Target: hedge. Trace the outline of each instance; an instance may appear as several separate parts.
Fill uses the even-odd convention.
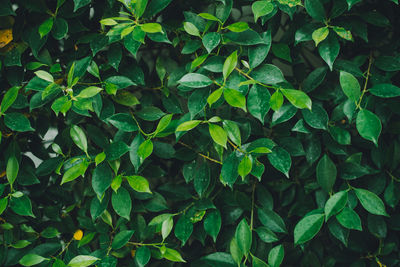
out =
[[[206,0],[202,1],[190,0],[0,0],[0,257],[0,266],[217,266],[267,266],[399,266],[400,194],[400,87],[400,10],[397,0]]]

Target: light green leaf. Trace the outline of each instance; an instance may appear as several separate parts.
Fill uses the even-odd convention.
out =
[[[227,134],[225,130],[221,127],[218,125],[209,123],[209,132],[214,142],[226,148],[227,138]]]
[[[97,260],[101,260],[99,258],[87,255],[80,255],[71,259],[68,264],[68,267],[84,267],[89,266],[96,262]]]
[[[49,260],[39,255],[35,254],[25,254],[27,255],[23,256],[19,262],[21,265],[26,266],[31,266],[36,265],[44,261],[45,260]]]
[[[240,108],[246,112],[246,99],[239,91],[232,89],[228,88],[224,88],[223,94],[224,92],[224,97],[227,103],[232,106]]]
[[[226,27],[227,29],[233,32],[239,32],[237,33],[245,31],[249,29],[248,23],[246,22],[244,22],[240,21],[242,22],[237,22],[229,25]]]
[[[49,73],[45,71],[41,70],[39,70],[35,72],[35,75],[41,79],[52,83],[54,82],[54,80],[53,76]]]
[[[242,178],[243,179],[251,172],[252,168],[252,161],[250,157],[246,155],[241,161],[238,167],[238,172],[239,174]]]
[[[224,80],[226,80],[231,73],[235,68],[237,64],[237,50],[236,50],[228,56],[225,61],[223,67],[223,72]]]
[[[64,185],[63,184],[74,180],[85,173],[89,165],[89,163],[85,160],[73,166],[67,170],[64,174],[60,185]]]
[[[329,33],[329,28],[327,27],[322,27],[316,30],[312,33],[312,38],[314,41],[316,46],[318,46],[318,45],[321,41],[325,40]]]
[[[79,93],[76,97],[79,98],[88,98],[92,97],[96,95],[103,90],[102,88],[93,86],[89,86],[91,87],[86,88]]]
[[[281,89],[280,91],[282,92],[284,96],[288,99],[291,104],[300,109],[304,109],[306,108],[310,110],[311,110],[312,106],[312,102],[310,98],[309,98],[307,94],[299,90],[289,89]]]
[[[195,25],[190,22],[185,22],[183,23],[184,27],[184,30],[189,34],[195,36],[201,37],[200,33],[198,29]]]
[[[147,33],[154,33],[163,32],[161,25],[157,23],[146,23],[141,25],[140,26],[142,31],[146,32]]]
[[[192,121],[188,121],[184,122],[177,127],[175,131],[177,132],[180,131],[188,131],[194,128],[199,125],[202,121],[200,120],[190,120]]]
[[[133,176],[125,176],[129,184],[135,191],[140,192],[152,193],[149,187],[149,183],[147,179],[141,176],[135,175]]]
[[[38,31],[40,35],[41,39],[42,38],[48,34],[51,30],[53,27],[54,19],[55,18],[51,17],[47,19],[39,26]]]
[[[262,16],[264,16],[272,12],[274,8],[274,5],[269,1],[264,0],[260,1],[257,1],[252,4],[252,9],[254,16],[254,21],[257,22],[258,18]]]

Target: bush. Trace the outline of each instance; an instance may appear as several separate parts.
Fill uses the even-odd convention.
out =
[[[395,266],[399,265],[400,195],[400,152],[399,95],[400,45],[400,26],[398,0],[263,0],[259,1],[229,0],[95,0],[60,0],[56,1],[0,0],[0,82],[1,88],[0,131],[0,197],[1,231],[0,266],[51,266],[158,266],[165,264],[172,266]]]

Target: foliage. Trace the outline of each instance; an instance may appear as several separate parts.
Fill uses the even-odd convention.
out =
[[[395,266],[399,265],[400,195],[400,168],[399,80],[400,60],[399,9],[397,0],[262,0],[258,1],[232,0],[60,0],[56,1],[0,0],[0,178],[0,226],[1,232],[0,265],[48,266],[157,266],[164,264],[171,266]]]

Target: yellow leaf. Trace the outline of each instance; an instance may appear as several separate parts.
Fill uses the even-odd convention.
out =
[[[8,44],[13,40],[12,29],[3,29],[5,30],[0,30],[0,48],[2,48],[6,46]]]
[[[74,233],[73,237],[74,239],[79,241],[80,240],[82,239],[83,235],[83,231],[79,229]]]

